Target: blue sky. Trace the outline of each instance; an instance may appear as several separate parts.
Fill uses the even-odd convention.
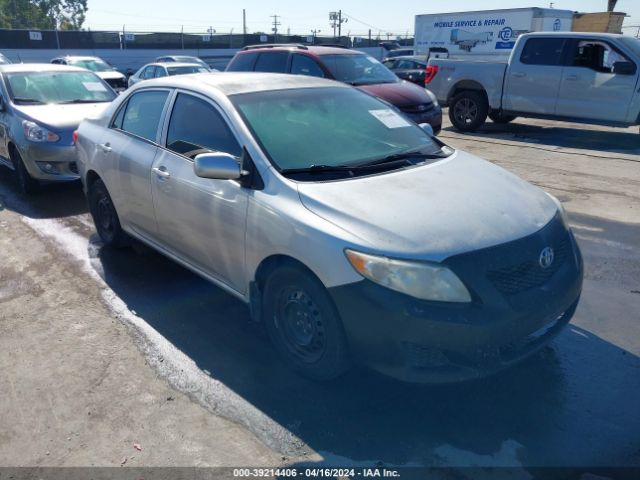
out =
[[[415,14],[419,14],[487,9],[528,7],[549,7],[549,2],[540,2],[528,0],[486,0],[482,2],[467,0],[451,0],[444,2],[409,0],[376,3],[365,0],[346,0],[331,2],[304,2],[304,7],[299,0],[219,2],[208,0],[185,0],[166,2],[155,0],[88,0],[88,12],[85,26],[93,30],[120,29],[125,25],[128,31],[179,31],[183,25],[185,32],[204,32],[210,26],[219,33],[232,31],[240,34],[242,30],[242,8],[246,9],[248,31],[271,31],[271,15],[277,14],[281,23],[280,32],[286,33],[289,28],[291,33],[308,34],[313,29],[320,29],[323,35],[332,32],[328,16],[329,12],[340,9],[349,20],[343,26],[343,34],[364,35],[370,27],[374,33],[401,35],[412,34]],[[607,0],[556,0],[553,8],[584,11],[606,11]],[[640,25],[640,0],[619,0],[616,10],[628,13],[631,17],[626,19],[625,25]],[[625,29],[625,33],[636,35],[637,29]]]

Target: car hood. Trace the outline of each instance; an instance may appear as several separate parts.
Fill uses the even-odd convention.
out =
[[[550,221],[557,212],[556,203],[543,191],[501,168],[464,152],[457,152],[449,158],[430,164],[377,175],[341,181],[298,183],[298,192],[303,205],[317,215],[362,239],[364,247],[393,257],[440,261],[457,254],[501,244],[535,233]]]
[[[74,129],[86,118],[99,116],[110,104],[110,101],[90,104],[46,105],[13,106],[24,118],[31,120],[51,129],[55,130]]]
[[[103,80],[114,79],[121,79],[126,77],[121,73],[117,71],[104,71],[100,72],[93,72]]]
[[[419,104],[432,103],[432,101],[424,89],[412,83],[403,80],[395,83],[388,83],[367,85],[363,85],[356,87],[385,100],[390,103],[400,108],[418,105]]]

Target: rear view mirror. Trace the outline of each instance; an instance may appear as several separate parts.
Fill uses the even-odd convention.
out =
[[[243,174],[240,165],[234,156],[221,152],[214,152],[212,153],[205,153],[197,155],[194,160],[194,171],[197,176],[203,178],[227,180],[236,179],[240,178]]]
[[[434,137],[434,132],[433,128],[430,124],[426,123],[422,123],[418,126],[430,136]]]
[[[613,70],[612,70],[614,74],[627,75],[631,75],[635,74],[636,70],[635,64],[631,62],[620,61],[613,64]]]

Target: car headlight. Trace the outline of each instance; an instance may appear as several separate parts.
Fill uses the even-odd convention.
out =
[[[471,295],[460,279],[449,269],[441,264],[400,260],[367,254],[350,250],[345,250],[346,257],[355,270],[368,279],[387,288],[424,300],[448,302],[471,302]]]
[[[48,130],[34,122],[25,120],[22,123],[24,134],[26,139],[35,142],[56,142],[60,139],[58,135]]]
[[[426,89],[425,90],[426,94],[427,94],[433,103],[434,107],[438,107],[439,105],[437,98],[430,90]]]
[[[564,225],[569,226],[568,217],[564,207],[560,201],[554,196],[550,194],[547,192],[545,192],[551,199],[556,205],[557,207]]]

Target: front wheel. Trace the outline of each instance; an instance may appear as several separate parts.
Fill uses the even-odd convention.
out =
[[[338,313],[325,287],[314,277],[303,269],[292,266],[286,266],[280,268],[269,276],[264,289],[263,302],[265,326],[270,338],[279,354],[288,365],[303,375],[316,380],[328,380],[338,377],[348,369],[349,365],[347,343]]]
[[[466,132],[474,131],[485,123],[487,118],[489,106],[485,95],[480,92],[474,91],[463,91],[452,98],[449,107],[449,117],[451,122],[455,128],[461,131]]]
[[[88,197],[89,209],[94,221],[98,235],[106,246],[120,247],[129,245],[130,240],[126,233],[122,230],[118,216],[110,196],[103,181],[98,179],[89,186]]]
[[[11,154],[11,156],[19,188],[25,194],[31,194],[36,192],[39,188],[39,184],[37,180],[33,179],[27,170],[19,153],[14,150]]]

